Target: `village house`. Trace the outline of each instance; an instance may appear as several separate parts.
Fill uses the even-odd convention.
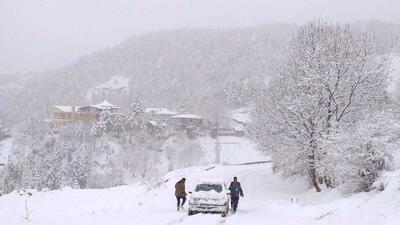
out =
[[[176,112],[170,111],[169,109],[163,108],[145,108],[144,112],[145,120],[147,121],[146,125],[148,133],[155,134],[156,130],[161,128],[164,129],[166,128],[166,124],[165,122],[173,116],[179,114]]]
[[[79,107],[77,106],[65,106],[55,105],[50,109],[50,113],[51,125],[53,128],[57,128],[78,120],[79,120],[79,116],[77,111]]]
[[[146,108],[144,111],[146,119],[150,121],[166,121],[173,116],[178,115],[178,113],[176,112],[171,111],[165,108]]]
[[[92,124],[98,121],[100,117],[101,112],[105,110],[107,110],[111,112],[112,113],[117,113],[121,107],[117,107],[106,100],[101,103],[96,105],[83,106],[79,108],[80,120],[84,121],[85,123]]]
[[[112,113],[117,113],[120,108],[112,104],[106,100],[101,103],[95,105],[81,106],[65,106],[55,105],[51,108],[50,113],[50,122],[52,127],[57,128],[69,124],[77,122],[83,122],[87,124],[93,124],[99,120],[100,114],[103,110],[108,110]]]
[[[178,131],[183,130],[191,129],[196,128],[196,129],[200,127],[203,123],[203,119],[202,116],[194,114],[180,114],[173,116],[169,119],[168,118],[167,124],[173,128]]]

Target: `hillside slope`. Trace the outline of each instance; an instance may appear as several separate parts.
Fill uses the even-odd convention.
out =
[[[272,73],[277,61],[283,56],[290,36],[296,26],[277,24],[249,28],[227,29],[182,30],[154,33],[133,37],[114,47],[104,49],[82,58],[73,64],[57,70],[45,72],[39,72],[29,77],[23,88],[13,88],[11,84],[6,86],[12,88],[0,88],[0,118],[11,124],[32,116],[40,118],[45,117],[50,106],[54,104],[65,105],[71,104],[78,105],[97,102],[106,98],[115,104],[127,107],[137,96],[150,106],[164,106],[175,108],[183,105],[187,106],[200,99],[214,94],[240,80],[240,85],[245,81],[260,80]],[[129,95],[107,95],[91,96],[91,102],[87,97],[88,90],[106,82],[115,76],[122,76],[129,79]]]

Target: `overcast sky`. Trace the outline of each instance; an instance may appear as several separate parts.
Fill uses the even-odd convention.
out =
[[[227,27],[244,26],[275,22],[294,22],[300,24],[309,19],[318,18],[339,21],[360,21],[374,19],[400,23],[400,0],[0,0],[0,71],[15,71],[42,70],[59,67],[75,60],[80,56],[101,48],[117,44],[132,35],[161,30],[183,28],[220,27]]]

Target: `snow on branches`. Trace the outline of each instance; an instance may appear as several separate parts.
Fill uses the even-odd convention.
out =
[[[315,190],[320,191],[319,183],[324,182],[329,187],[335,183],[332,176],[327,175],[333,173],[321,163],[328,153],[324,145],[331,135],[337,133],[343,127],[350,127],[362,119],[368,114],[380,109],[385,100],[386,74],[386,65],[388,61],[386,57],[377,58],[373,53],[371,33],[353,32],[348,25],[333,25],[318,21],[314,21],[300,28],[292,40],[290,52],[281,71],[270,83],[270,87],[264,91],[256,101],[252,128],[251,133],[262,149],[271,153],[277,168],[281,169],[287,174],[299,174],[307,176]]]

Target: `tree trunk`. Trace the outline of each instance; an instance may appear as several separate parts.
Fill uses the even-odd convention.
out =
[[[132,144],[132,129],[130,129],[129,136],[129,143]]]
[[[101,135],[100,140],[101,141],[100,146],[102,150],[103,147],[103,135]]]
[[[309,180],[311,184],[316,190],[318,192],[322,191],[321,190],[318,184],[317,179],[316,171],[315,166],[315,159],[314,155],[310,155],[309,158],[308,168],[308,172]]]
[[[314,128],[315,126],[312,120],[310,118],[309,123],[311,128],[310,141],[310,151],[308,157],[308,172],[309,180],[311,184],[316,190],[318,192],[322,191],[321,190],[318,184],[317,178],[317,174],[315,166],[316,166],[315,160],[316,161],[315,157],[315,153],[317,149],[318,149],[317,144],[315,137],[315,130]]]
[[[93,135],[93,152],[96,152],[96,137],[97,136]]]

